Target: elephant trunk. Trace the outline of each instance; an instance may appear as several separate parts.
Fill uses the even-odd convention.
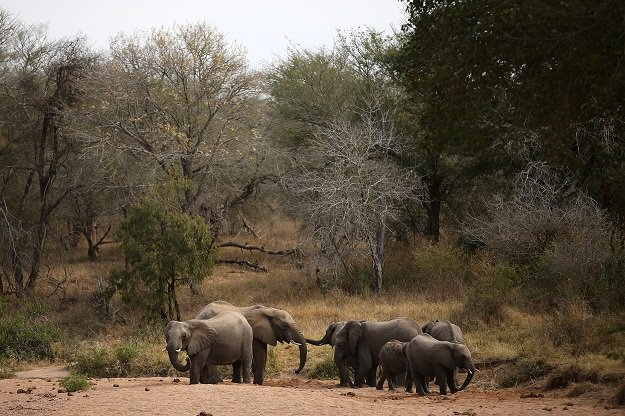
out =
[[[313,345],[318,346],[325,345],[329,344],[329,339],[328,341],[327,336],[324,336],[322,339],[318,340],[314,340],[306,338],[305,341],[310,344]]]
[[[167,350],[170,362],[175,369],[180,372],[184,372],[189,371],[190,367],[190,361],[191,360],[187,359],[186,365],[182,365],[179,360],[178,353],[179,352],[174,349],[170,349],[168,348]]]
[[[300,356],[300,361],[298,369],[295,370],[295,374],[299,374],[304,367],[307,359],[307,341],[304,337],[302,333],[298,331],[296,336],[294,340],[296,342],[299,344]]]
[[[467,374],[466,378],[462,385],[458,388],[458,391],[464,390],[468,385],[471,381],[475,374],[476,370],[474,366],[471,367],[473,368],[466,368]]]

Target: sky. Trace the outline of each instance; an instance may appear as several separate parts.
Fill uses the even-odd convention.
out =
[[[308,49],[332,46],[338,30],[342,32],[370,27],[390,34],[398,30],[405,21],[405,4],[397,0],[46,0],[0,0],[0,6],[26,24],[44,24],[51,39],[84,35],[95,49],[106,50],[111,37],[121,32],[129,35],[157,27],[171,28],[175,25],[204,22],[214,27],[225,36],[229,43],[246,47],[251,65],[259,68],[278,58],[284,58],[290,45]]]

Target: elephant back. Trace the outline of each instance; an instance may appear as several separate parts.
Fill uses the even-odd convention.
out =
[[[454,324],[449,321],[439,321],[434,324],[428,328],[425,332],[430,334],[430,335],[438,340],[459,343],[464,343],[462,330],[458,326]]]

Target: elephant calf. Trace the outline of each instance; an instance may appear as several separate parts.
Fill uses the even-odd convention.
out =
[[[408,342],[403,342],[395,340],[391,340],[385,344],[380,351],[379,356],[379,362],[381,369],[381,374],[376,386],[377,390],[382,390],[384,382],[386,379],[390,392],[394,390],[397,383],[397,374],[406,373],[405,386],[407,392],[412,392],[412,380],[409,371],[406,355],[404,350],[407,348]]]
[[[187,321],[170,321],[165,328],[166,348],[171,363],[175,369],[182,372],[190,370],[190,384],[208,383],[205,369],[210,365],[219,365],[232,364],[233,370],[233,382],[242,382],[249,383],[251,379],[252,355],[252,345],[253,335],[251,326],[241,313],[233,311],[224,311],[209,319],[194,319]],[[184,349],[188,355],[187,363],[183,366],[178,359],[178,352]]]
[[[412,378],[416,386],[418,395],[424,395],[426,392],[424,388],[427,378],[435,375],[441,395],[447,395],[447,384],[452,393],[462,390],[470,383],[476,370],[471,357],[469,349],[463,344],[437,340],[428,334],[422,334],[415,336],[408,344],[405,351]],[[452,374],[457,367],[465,369],[469,374],[461,387],[457,388]]]

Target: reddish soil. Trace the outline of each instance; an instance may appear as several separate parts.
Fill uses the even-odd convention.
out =
[[[319,415],[337,416],[342,415],[480,415],[625,415],[625,408],[610,405],[608,399],[596,396],[572,398],[565,397],[564,392],[545,392],[527,389],[491,389],[478,383],[470,386],[465,391],[444,397],[434,393],[424,397],[400,392],[377,391],[373,388],[337,388],[335,382],[312,380],[295,377],[284,377],[267,380],[264,386],[234,384],[227,382],[217,385],[189,385],[189,378],[159,378],[97,379],[93,388],[87,391],[71,393],[59,393],[58,377],[46,377],[45,370],[33,373],[20,373],[18,378],[0,380],[0,411],[5,415],[162,415],[166,414],[185,415]]]

